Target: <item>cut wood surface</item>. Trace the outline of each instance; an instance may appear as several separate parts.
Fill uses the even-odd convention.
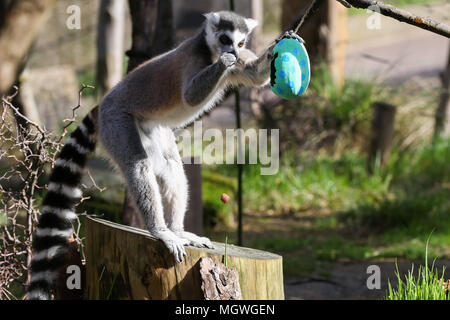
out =
[[[186,247],[186,256],[182,263],[176,264],[172,256],[162,242],[152,237],[147,231],[122,225],[99,219],[95,219],[88,217],[86,221],[86,299],[95,299],[205,299],[201,288],[200,261],[201,257],[209,257],[215,262],[224,262],[225,247],[223,243],[214,243],[216,249]],[[282,264],[282,256],[254,249],[227,245],[227,258],[228,268],[236,270],[239,275],[239,280],[243,299],[284,299]]]

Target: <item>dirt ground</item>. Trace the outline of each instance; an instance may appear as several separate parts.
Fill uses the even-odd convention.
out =
[[[288,300],[374,300],[383,299],[387,291],[388,285],[388,278],[396,287],[397,283],[395,273],[395,261],[384,261],[380,262],[375,261],[371,262],[342,262],[330,263],[329,267],[330,277],[324,278],[316,277],[293,279],[285,281],[285,298]],[[380,289],[368,289],[367,284],[368,279],[374,272],[367,273],[367,268],[371,265],[377,265],[380,269]],[[399,261],[398,266],[400,273],[405,274],[411,269],[411,264],[414,263],[414,270],[417,270],[420,265],[424,263],[423,261]],[[443,266],[447,267],[450,266],[450,260],[440,260],[436,262],[437,270],[442,271]]]
[[[348,18],[348,26],[349,40],[347,46],[346,64],[345,71],[347,77],[366,78],[376,78],[395,84],[410,80],[414,77],[423,78],[429,78],[438,77],[440,72],[444,69],[448,55],[449,41],[444,37],[422,29],[405,24],[384,16],[379,16],[379,28],[369,29],[366,25],[369,18],[373,16],[373,12],[366,12]],[[438,21],[445,23],[450,23],[450,2],[444,1],[425,5],[415,5],[404,8],[410,12],[426,17],[432,17]]]

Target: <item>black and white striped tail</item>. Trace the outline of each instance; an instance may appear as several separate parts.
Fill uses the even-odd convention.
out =
[[[33,240],[33,257],[31,263],[31,277],[27,292],[27,300],[47,300],[51,298],[54,283],[60,269],[65,263],[68,241],[73,231],[72,222],[76,217],[74,209],[83,194],[79,187],[88,154],[95,150],[96,128],[93,112],[90,112],[71,135],[62,149],[57,159],[49,181],[48,192],[44,198],[42,211]]]

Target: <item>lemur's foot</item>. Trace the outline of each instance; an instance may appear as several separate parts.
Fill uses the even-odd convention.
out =
[[[183,231],[182,231],[175,232],[176,235],[188,241],[191,246],[202,248],[203,247],[209,248],[213,249],[214,247],[210,240],[209,239],[205,237],[201,237],[189,232]]]
[[[151,234],[155,237],[163,242],[169,250],[174,256],[176,262],[179,263],[183,261],[184,256],[186,256],[186,252],[184,246],[191,243],[186,239],[176,235],[176,234],[169,230],[159,230],[157,231],[152,231]]]

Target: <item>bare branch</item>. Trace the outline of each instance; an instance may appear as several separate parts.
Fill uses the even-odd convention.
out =
[[[53,134],[23,115],[11,101],[17,93],[17,89],[10,96],[0,99],[0,163],[2,167],[0,178],[0,215],[1,219],[0,228],[0,299],[18,299],[10,293],[8,287],[14,282],[24,285],[27,280],[28,267],[31,260],[31,249],[32,237],[39,215],[39,210],[38,206],[42,197],[41,192],[49,187],[43,181],[48,179],[41,179],[46,173],[46,169],[53,166],[56,157],[63,145],[62,140],[66,134],[68,127],[76,121],[76,111],[81,105],[81,98],[83,90],[92,87],[83,85],[79,92],[78,99],[78,105],[72,108],[72,118],[66,120],[64,132],[58,136]],[[79,247],[81,255],[84,256],[82,245],[82,240],[79,235],[80,228],[79,221],[77,221],[73,237]],[[99,190],[103,190],[95,182],[90,175],[93,185]],[[20,125],[18,119],[23,120],[25,126]],[[84,197],[81,201],[88,199]]]
[[[397,20],[441,35],[445,37],[450,38],[450,26],[444,23],[439,22],[429,18],[420,17],[405,10],[400,9],[394,6],[386,4],[380,1],[372,0],[345,0],[347,3],[356,8],[364,9],[368,9],[373,11],[378,12],[383,15],[393,18]]]

